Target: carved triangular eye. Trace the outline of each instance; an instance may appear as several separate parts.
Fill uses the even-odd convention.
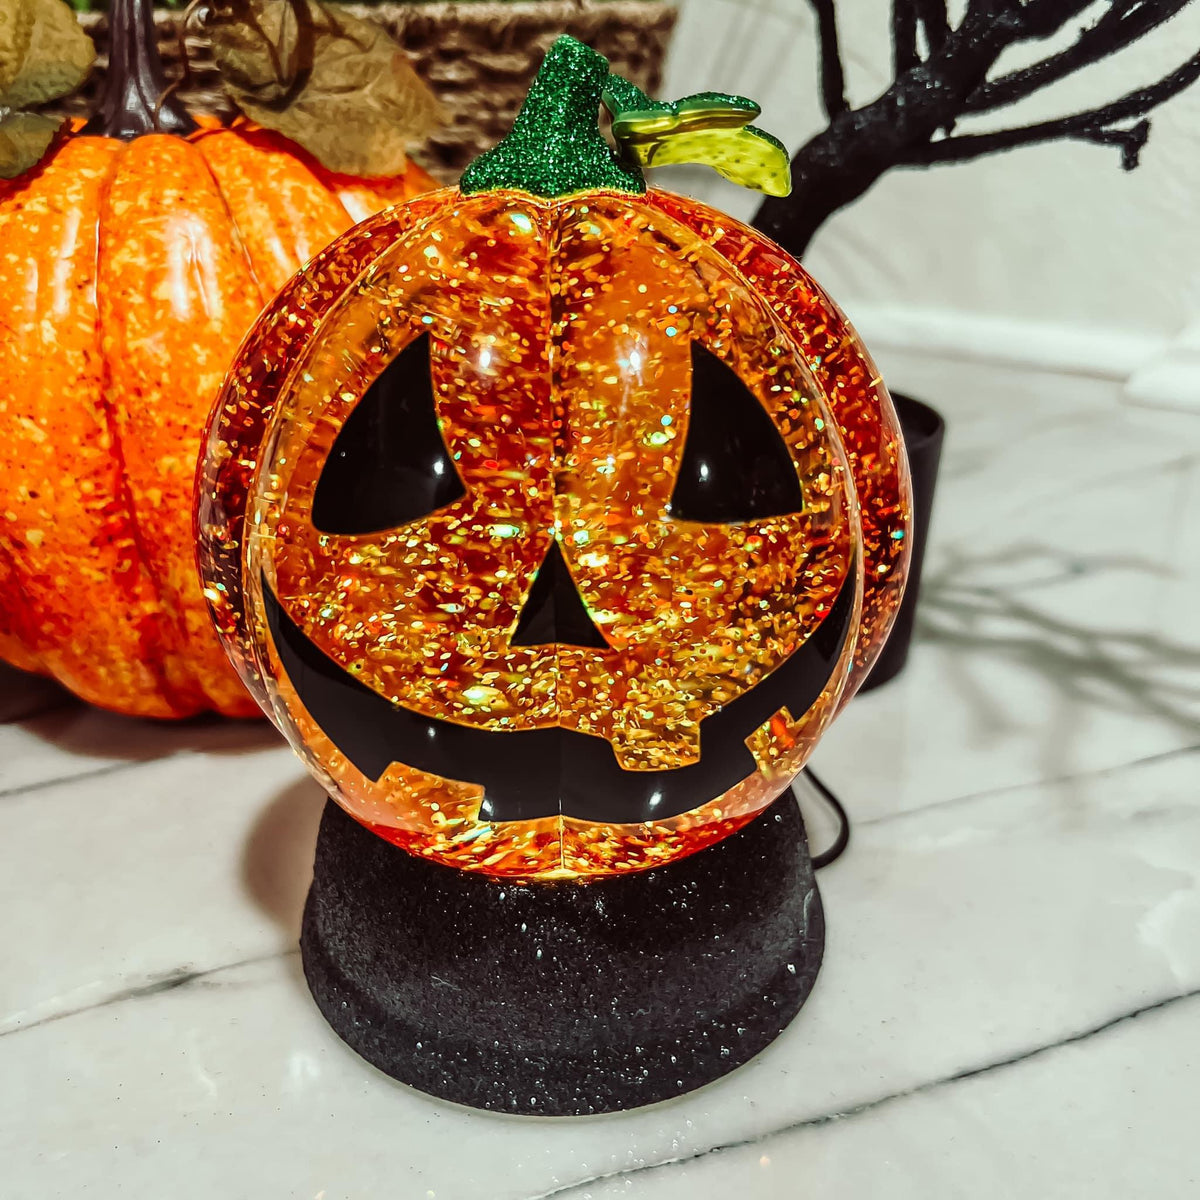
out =
[[[320,532],[345,536],[391,529],[426,516],[464,496],[466,492],[440,432],[435,409],[430,366],[430,338],[424,334],[405,348],[373,383],[350,414],[334,442],[320,476],[313,499],[312,524]]]
[[[730,524],[755,521],[802,511],[804,500],[796,468],[789,450],[769,413],[727,364],[697,342],[692,342],[692,388],[686,438],[669,509],[671,515],[681,520]]]

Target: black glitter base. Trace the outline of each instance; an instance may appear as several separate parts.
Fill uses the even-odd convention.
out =
[[[318,1006],[339,1036],[378,1069],[422,1091],[477,1108],[527,1114],[576,1115],[634,1108],[683,1094],[724,1075],[756,1055],[784,1030],[810,993],[822,960],[824,920],[799,810],[789,793],[745,829],[695,856],[653,871],[588,883],[512,884],[423,861],[389,845],[329,802],[323,816],[301,941],[305,975]]]

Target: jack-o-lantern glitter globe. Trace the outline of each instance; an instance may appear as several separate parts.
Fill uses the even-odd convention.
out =
[[[909,490],[898,423],[877,372],[845,318],[797,263],[762,235],[696,202],[645,187],[639,166],[696,160],[765,190],[786,190],[787,154],[776,140],[747,124],[758,108],[742,98],[707,93],[672,104],[649,101],[588,48],[564,36],[552,49],[510,136],[466,171],[462,183],[369,218],[323,252],[286,286],[246,341],[212,417],[199,491],[198,533],[206,593],[221,635],[244,680],[334,798],[362,823],[408,851],[456,867],[519,878],[593,877],[653,867],[706,847],[742,826],[788,787],[836,710],[860,683],[886,636],[905,583]],[[613,117],[614,149],[596,126],[601,97]]]

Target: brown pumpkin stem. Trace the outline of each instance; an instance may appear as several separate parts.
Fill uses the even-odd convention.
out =
[[[151,0],[112,0],[109,11],[110,56],[103,99],[100,109],[86,127],[86,132],[128,140],[154,131],[185,135],[198,127],[180,100],[169,91],[158,48]]]

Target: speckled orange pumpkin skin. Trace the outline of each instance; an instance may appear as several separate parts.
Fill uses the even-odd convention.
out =
[[[212,629],[195,568],[191,518],[195,465],[204,422],[230,362],[262,306],[301,265],[361,218],[437,185],[413,164],[401,178],[360,180],[327,172],[286,140],[244,124],[227,129],[208,119],[189,138],[153,133],[129,142],[77,134],[65,138],[36,170],[0,186],[0,655],[18,667],[51,675],[84,700],[136,716],[180,717],[211,709],[233,716],[260,712],[232,669]]]

